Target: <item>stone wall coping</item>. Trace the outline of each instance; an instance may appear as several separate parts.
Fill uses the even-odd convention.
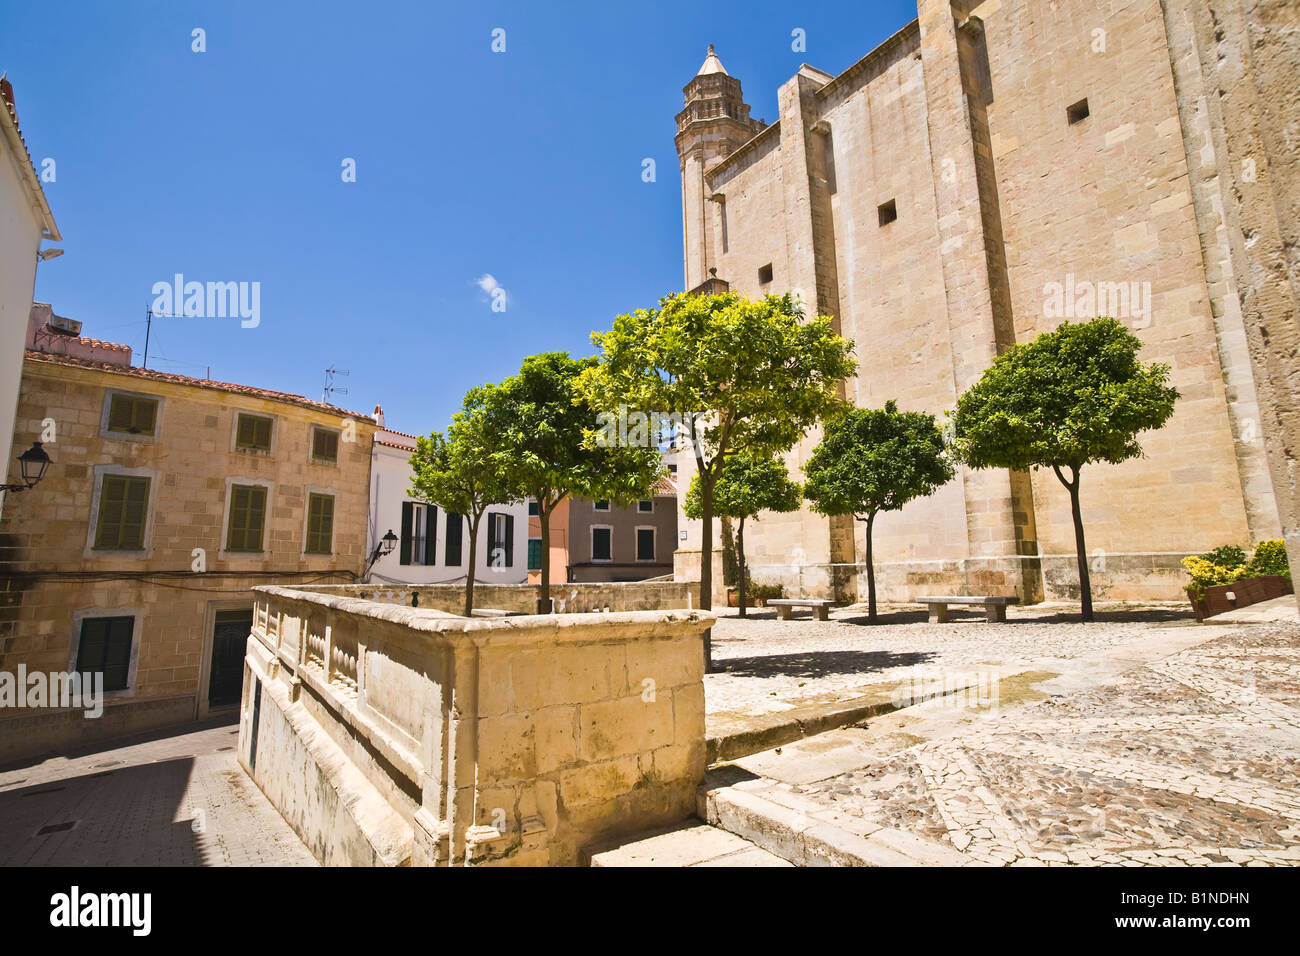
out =
[[[376,583],[316,584],[305,585],[294,589],[314,593],[347,593],[365,591],[375,592],[396,591],[464,591],[464,583],[433,582],[429,583],[406,582],[394,583]],[[644,580],[615,582],[607,581],[567,582],[551,582],[551,592],[555,595],[560,595],[571,589],[595,589],[625,586],[638,589],[644,586],[658,587],[666,590],[690,583],[671,580],[646,579]],[[497,589],[517,589],[526,588],[535,592],[538,588],[537,584],[519,583],[510,584],[475,581],[475,592]],[[609,566],[602,562],[599,566]],[[649,561],[642,564],[654,564]]]
[[[920,41],[919,19],[914,19],[819,89],[814,92],[818,99],[824,100],[851,84],[861,75],[876,66],[898,58],[919,49]]]
[[[466,618],[430,609],[414,608],[370,600],[324,594],[265,584],[252,590],[277,598],[320,606],[344,613],[397,624],[414,632],[429,634],[455,643],[466,642],[477,644],[515,642],[533,643],[549,638],[559,641],[592,642],[622,642],[631,628],[639,636],[664,637],[684,631],[701,633],[712,626],[716,618],[712,613],[696,610],[633,611],[604,613],[594,612],[553,615],[524,615],[501,618]]]

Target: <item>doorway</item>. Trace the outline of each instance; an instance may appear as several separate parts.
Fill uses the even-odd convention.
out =
[[[246,647],[252,626],[252,609],[216,611],[214,625],[208,695],[208,708],[213,709],[237,705],[240,701],[242,687]]]

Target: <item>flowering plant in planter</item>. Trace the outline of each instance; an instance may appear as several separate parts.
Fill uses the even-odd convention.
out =
[[[1192,580],[1185,589],[1200,618],[1234,606],[1244,606],[1289,591],[1290,572],[1284,542],[1274,539],[1259,542],[1249,560],[1242,548],[1230,545],[1220,547],[1200,556],[1188,556],[1181,561]],[[1244,583],[1234,599],[1222,594],[1212,595],[1216,600],[1227,599],[1227,604],[1215,610],[1205,603],[1210,589],[1266,578],[1248,586]]]

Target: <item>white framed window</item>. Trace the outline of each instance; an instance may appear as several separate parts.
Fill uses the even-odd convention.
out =
[[[225,483],[225,510],[222,523],[221,547],[218,553],[223,560],[229,557],[263,554],[268,552],[269,518],[274,502],[274,483],[267,479],[227,476]]]
[[[513,552],[514,520],[513,515],[506,513],[488,512],[486,516],[487,522],[487,565],[490,569],[499,571],[513,567]]]
[[[399,565],[434,565],[436,561],[437,516],[438,510],[435,506],[425,503],[406,501],[402,505],[400,545],[398,555]]]
[[[101,420],[100,434],[104,437],[142,441],[155,441],[160,433],[163,402],[159,396],[106,388]]]
[[[600,512],[609,512],[611,509],[611,505],[610,501],[606,499],[593,501],[593,511]]]
[[[638,513],[653,513],[654,509],[654,503],[653,499],[640,499],[637,503],[637,509]]]
[[[427,532],[428,508],[424,505],[416,505],[412,510],[411,548],[410,563],[417,565],[425,564]]]
[[[592,525],[591,530],[591,562],[612,562],[612,526],[606,525]]]
[[[155,470],[147,468],[128,468],[115,465],[95,465],[89,525],[84,557],[106,556],[137,558],[149,558],[152,552],[152,522],[158,482]]]
[[[138,607],[111,608],[87,608],[74,611],[67,669],[69,673],[102,673],[104,697],[134,696],[136,686],[136,677],[143,613]]]
[[[636,531],[636,561],[641,562],[654,562],[656,558],[656,547],[657,541],[656,528],[649,526],[637,526]]]

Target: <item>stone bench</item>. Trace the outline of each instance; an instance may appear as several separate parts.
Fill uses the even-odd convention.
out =
[[[954,595],[950,596],[923,596],[914,598],[914,603],[927,605],[929,613],[929,621],[933,623],[942,623],[948,621],[948,605],[967,605],[984,607],[986,612],[986,621],[991,622],[1006,622],[1006,606],[1018,603],[1018,597],[974,596]]]
[[[781,620],[793,620],[793,609],[797,607],[808,607],[813,610],[816,619],[822,621],[829,621],[829,609],[837,603],[828,599],[766,599],[765,604],[771,607],[776,607]]]

